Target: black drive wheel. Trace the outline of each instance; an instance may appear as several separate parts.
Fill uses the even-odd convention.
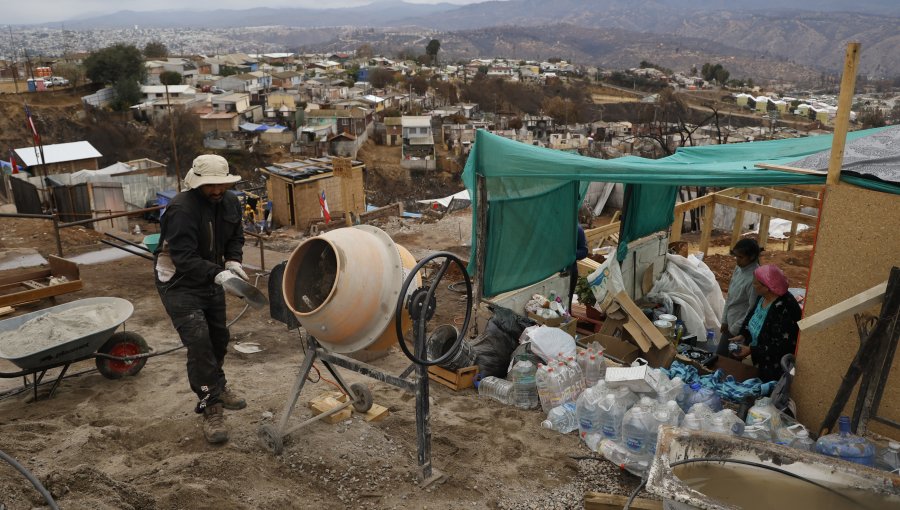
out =
[[[97,352],[120,358],[149,353],[150,349],[143,337],[133,331],[124,331],[113,334]],[[128,376],[134,376],[142,369],[147,362],[147,358],[126,361],[97,356],[95,360],[98,371],[105,377],[111,379],[118,379]]]
[[[273,424],[264,424],[259,427],[258,432],[258,437],[263,447],[274,454],[279,456],[283,451],[283,440],[281,435],[280,435]]]
[[[369,411],[373,404],[373,397],[368,387],[362,383],[355,383],[350,386],[351,390],[356,397],[352,405],[357,412],[361,413],[365,413]]]

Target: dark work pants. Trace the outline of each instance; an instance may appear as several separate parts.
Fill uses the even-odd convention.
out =
[[[226,308],[224,291],[220,285],[212,285],[202,288],[192,288],[179,286],[177,282],[171,286],[157,282],[157,288],[165,308],[182,342],[187,348],[187,370],[190,387],[197,394],[199,401],[195,410],[198,414],[205,408],[219,402],[219,396],[226,386],[226,378],[222,367],[230,336],[226,324]]]

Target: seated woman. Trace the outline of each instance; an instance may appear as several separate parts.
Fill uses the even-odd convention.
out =
[[[780,362],[784,354],[793,354],[796,347],[798,328],[797,322],[801,319],[801,307],[788,289],[788,280],[779,267],[770,264],[758,267],[754,272],[753,286],[759,297],[744,319],[740,334],[731,338],[732,342],[742,344],[734,355],[741,360],[752,354],[752,362],[759,370],[759,377],[765,381],[779,380],[783,372]]]

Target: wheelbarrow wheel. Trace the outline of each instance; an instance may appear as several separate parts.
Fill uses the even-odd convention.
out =
[[[129,331],[114,333],[97,352],[121,358],[150,352],[149,347],[144,339],[139,334]],[[147,362],[147,358],[126,361],[111,359],[103,357],[96,357],[96,365],[99,372],[105,377],[111,379],[118,379],[128,376],[134,376],[142,369]]]

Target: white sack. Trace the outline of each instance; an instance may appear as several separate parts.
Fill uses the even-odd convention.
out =
[[[546,326],[542,326],[531,331],[529,336],[532,343],[532,352],[540,357],[546,362],[556,357],[562,352],[564,357],[573,356],[577,354],[575,341],[573,337],[559,328]]]

